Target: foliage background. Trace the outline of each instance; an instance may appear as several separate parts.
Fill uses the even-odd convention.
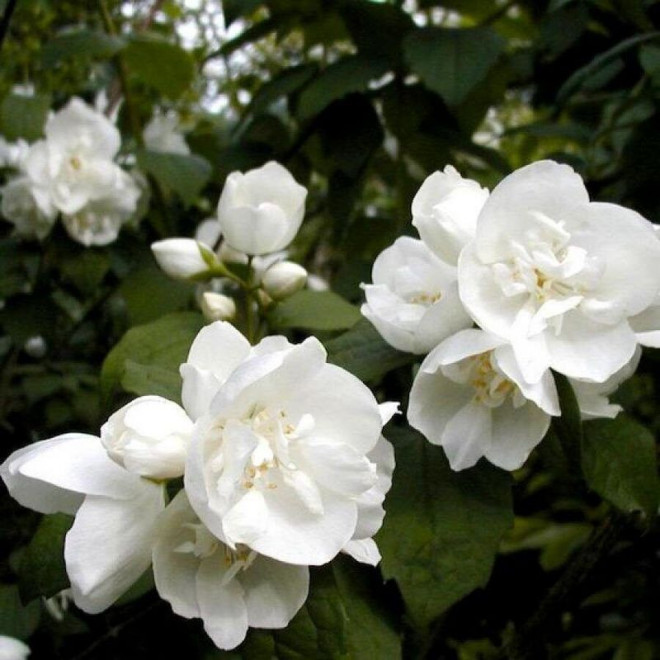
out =
[[[102,1],[0,0],[6,32],[0,53],[0,135],[37,140],[47,112],[77,94],[90,102],[103,90],[114,104],[124,97],[119,114],[126,160],[147,174],[151,197],[143,220],[109,247],[88,249],[75,244],[59,229],[41,244],[17,241],[3,222],[0,232],[0,419],[3,456],[28,443],[74,429],[96,433],[108,414],[135,394],[158,393],[178,398],[177,366],[203,320],[195,308],[195,286],[169,280],[154,266],[148,244],[161,237],[191,236],[200,220],[212,214],[226,174],[277,159],[310,189],[307,218],[291,252],[295,258],[328,281],[343,301],[326,294],[290,301],[269,319],[271,329],[298,339],[313,332],[326,344],[331,359],[364,379],[383,400],[405,396],[412,379],[412,358],[388,348],[356,311],[375,256],[402,233],[411,233],[409,203],[425,176],[449,163],[490,188],[514,168],[545,157],[568,163],[584,176],[593,198],[629,206],[660,223],[660,2],[649,0],[392,1],[346,0]],[[150,589],[149,576],[109,612],[92,618],[72,609],[55,618],[42,599],[67,586],[60,553],[69,518],[30,514],[4,495],[0,501],[0,632],[27,639],[36,658],[137,658],[181,655],[192,658],[530,658],[660,658],[660,569],[656,443],[660,425],[659,351],[648,350],[637,373],[616,395],[626,413],[614,426],[580,425],[564,396],[565,418],[513,477],[483,464],[462,474],[450,473],[443,454],[397,421],[386,435],[395,443],[398,465],[379,542],[385,559],[377,571],[342,558],[314,572],[308,604],[285,631],[254,631],[234,653],[221,653],[208,642],[198,621],[181,620]],[[143,149],[140,130],[156,106],[180,111],[193,156],[156,155]],[[34,84],[34,96],[16,93],[15,85]],[[47,342],[44,354],[30,339],[39,336]]]

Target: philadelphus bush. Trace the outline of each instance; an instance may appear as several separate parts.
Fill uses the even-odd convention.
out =
[[[22,237],[42,239],[48,236],[59,214],[67,231],[72,238],[86,246],[107,244],[115,240],[122,225],[134,216],[140,195],[140,188],[132,176],[115,163],[121,144],[120,132],[109,119],[77,98],[73,98],[64,108],[50,115],[44,128],[45,138],[29,146],[22,142],[4,146],[4,165],[19,170],[0,191],[2,198],[0,209],[2,216],[14,225],[16,234]]]
[[[228,321],[215,321],[202,329],[192,343],[185,363],[180,366],[182,405],[156,395],[140,396],[114,413],[101,428],[99,437],[73,433],[40,442],[13,453],[0,468],[0,473],[12,496],[24,505],[44,513],[63,512],[76,516],[65,542],[65,562],[75,604],[88,613],[101,612],[115,601],[152,565],[156,589],[179,616],[201,619],[208,635],[219,648],[230,649],[241,643],[249,627],[283,628],[308,598],[310,565],[323,565],[342,552],[373,566],[381,560],[374,538],[384,519],[383,501],[390,487],[394,465],[394,450],[380,432],[399,406],[392,402],[379,405],[370,390],[348,371],[327,363],[324,346],[313,336],[296,345],[282,336],[251,337],[253,343]],[[290,295],[304,284],[305,269],[265,250],[286,248],[300,224],[305,192],[282,166],[271,163],[240,183],[244,204],[255,202],[254,213],[243,210],[224,216],[225,224],[247,222],[236,234],[256,233],[247,248],[264,256],[247,258],[252,273],[247,282],[234,275],[211,247],[191,239],[174,238],[154,244],[153,254],[166,272],[175,277],[226,279],[234,286],[242,285],[247,314],[257,313],[260,282],[276,297]],[[230,316],[237,310],[232,297],[208,291],[203,299],[207,314]],[[292,198],[285,200],[287,184]]]
[[[507,470],[519,468],[546,433],[552,417],[561,414],[552,370],[569,378],[584,418],[613,417],[619,410],[606,397],[633,372],[639,359],[639,345],[657,346],[660,333],[660,240],[652,224],[635,212],[617,205],[590,201],[582,179],[568,166],[541,160],[507,176],[490,194],[475,182],[461,177],[451,165],[427,178],[413,200],[411,215],[422,239],[400,238],[374,261],[373,284],[364,285],[366,301],[361,310],[388,343],[401,350],[428,354],[420,367],[410,393],[408,419],[430,442],[443,446],[453,470],[473,466],[481,456]],[[635,263],[635,278],[630,277],[630,263]]]

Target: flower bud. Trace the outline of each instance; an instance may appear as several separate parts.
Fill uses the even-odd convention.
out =
[[[202,294],[201,308],[205,318],[211,321],[228,321],[234,318],[236,314],[236,305],[234,299],[223,294],[209,291]]]
[[[159,265],[166,274],[175,279],[188,279],[206,272],[217,262],[217,258],[211,249],[204,244],[193,239],[179,238],[174,238],[155,242],[151,246],[152,251]]]
[[[272,161],[261,167],[245,173],[233,172],[227,177],[218,205],[218,219],[227,245],[249,255],[263,255],[283,249],[294,239],[304,217],[304,206],[307,192],[284,167]]]
[[[305,268],[293,262],[287,261],[281,261],[271,266],[264,274],[261,285],[266,293],[274,300],[282,300],[291,296],[304,287],[307,280],[307,272]]]
[[[183,409],[175,403],[159,396],[143,396],[131,402],[113,414],[101,428],[101,441],[111,459],[129,471],[148,478],[159,479],[175,478],[183,475],[187,451],[194,425]]]

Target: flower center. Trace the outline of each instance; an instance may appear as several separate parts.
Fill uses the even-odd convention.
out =
[[[408,302],[415,304],[421,304],[419,305],[429,306],[433,304],[442,298],[442,292],[439,291],[434,293],[424,292],[417,294],[412,295],[409,299]]]

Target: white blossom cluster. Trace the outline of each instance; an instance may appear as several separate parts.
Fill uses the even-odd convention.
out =
[[[426,355],[412,385],[407,413],[410,424],[423,433],[428,440],[443,447],[453,470],[472,467],[481,457],[507,470],[519,468],[547,431],[552,417],[561,414],[552,370],[569,378],[584,417],[614,417],[620,409],[607,398],[635,370],[641,346],[660,346],[660,235],[651,223],[633,211],[615,204],[591,202],[581,177],[568,166],[542,160],[511,173],[489,193],[476,182],[462,177],[451,165],[427,178],[412,201],[412,221],[421,239],[402,237],[380,254],[373,265],[373,284],[363,285],[367,299],[361,310],[388,343],[400,350]]]
[[[181,368],[181,405],[159,396],[140,396],[113,414],[101,428],[99,438],[74,432],[36,443],[13,453],[0,468],[0,473],[11,495],[21,504],[43,513],[63,512],[76,516],[65,542],[65,561],[74,603],[89,614],[107,609],[152,565],[156,589],[179,616],[201,619],[215,645],[226,650],[241,644],[249,627],[284,628],[308,598],[309,567],[328,563],[341,551],[366,564],[377,565],[381,556],[373,538],[384,519],[383,500],[390,487],[394,463],[393,448],[380,432],[397,408],[395,403],[378,404],[370,390],[348,371],[326,362],[326,350],[314,336],[296,345],[281,336],[268,336],[253,345],[231,324],[217,320],[199,331]],[[219,220],[231,246],[250,254],[263,254],[286,247],[301,224],[305,192],[282,167],[273,163],[246,177],[249,187],[241,189],[241,176],[233,177],[229,190],[238,197],[235,208],[225,196]],[[208,258],[195,241],[173,238],[157,256],[164,267],[195,272]],[[283,178],[289,187],[264,185],[263,171]],[[248,191],[263,196],[254,208],[247,206]]]
[[[304,267],[286,259],[286,249],[297,234],[304,217],[307,192],[282,165],[273,161],[245,173],[233,172],[227,177],[217,208],[217,215],[202,222],[197,230],[195,239],[181,238],[165,239],[152,244],[152,251],[161,268],[170,276],[177,279],[203,280],[224,275],[223,264],[250,264],[251,285],[259,288],[266,301],[280,301],[294,294],[308,283],[308,273]],[[231,320],[237,312],[233,298],[219,291],[205,290],[202,294],[201,306],[205,316],[211,320]],[[227,282],[220,280],[218,287],[222,289]]]
[[[11,144],[0,140],[0,166],[18,170],[1,189],[0,214],[14,225],[16,234],[23,237],[42,239],[48,236],[59,216],[72,239],[86,246],[107,244],[115,240],[122,225],[134,217],[141,192],[136,180],[115,162],[121,145],[120,132],[109,119],[77,98],[72,98],[65,107],[49,116],[44,127],[44,138],[30,145],[22,141]]]

